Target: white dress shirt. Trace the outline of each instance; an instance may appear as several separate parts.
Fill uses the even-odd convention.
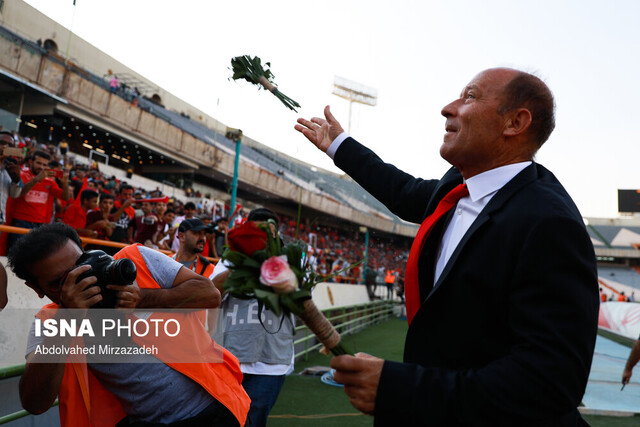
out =
[[[454,214],[446,228],[438,249],[434,279],[434,284],[436,283],[450,258],[463,237],[480,213],[498,191],[519,173],[533,162],[527,161],[495,168],[472,177],[465,181],[470,195],[461,199],[455,208]],[[344,140],[350,136],[344,131],[333,141],[327,151],[327,155],[333,159],[337,150]]]
[[[472,224],[494,195],[505,185],[532,162],[526,161],[496,168],[474,176],[465,181],[470,195],[460,199],[449,223],[446,228],[438,249],[434,279],[434,284],[436,283],[454,251]]]

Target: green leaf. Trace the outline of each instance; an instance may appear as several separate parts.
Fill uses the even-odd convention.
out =
[[[280,300],[279,295],[271,291],[267,291],[262,289],[256,288],[255,291],[256,298],[263,302],[264,305],[278,316],[282,314],[282,309],[280,305]]]
[[[302,270],[302,258],[303,250],[302,245],[298,242],[287,244],[284,249],[288,262],[290,266],[294,266]]]
[[[239,280],[246,281],[255,275],[255,273],[250,270],[240,269],[235,269],[230,273],[229,278],[231,278],[234,280]]]
[[[261,266],[261,263],[252,258],[247,257],[245,260],[243,260],[241,265],[245,267],[253,268],[259,270]]]
[[[228,261],[233,265],[241,265],[246,258],[248,258],[247,256],[239,252],[236,252],[229,249],[226,249],[223,253],[222,258],[223,260],[227,260]]]

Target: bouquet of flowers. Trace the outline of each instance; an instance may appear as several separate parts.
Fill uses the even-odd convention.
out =
[[[252,58],[247,55],[232,58],[231,63],[233,73],[232,80],[243,79],[255,85],[260,85],[273,94],[288,108],[296,112],[298,111],[293,107],[300,108],[300,104],[285,95],[276,88],[273,84],[274,76],[270,69],[270,62],[265,63],[266,68],[263,68],[260,58],[256,56]]]
[[[257,225],[249,220],[228,233],[229,247],[223,252],[222,259],[230,263],[230,274],[224,284],[224,289],[233,296],[240,298],[256,298],[268,309],[280,316],[283,312],[296,314],[317,337],[324,347],[335,355],[352,354],[344,345],[339,334],[325,316],[320,312],[311,299],[311,290],[316,284],[325,280],[308,270],[308,261],[305,255],[306,243],[297,241],[284,245],[271,229],[276,226],[273,221]]]

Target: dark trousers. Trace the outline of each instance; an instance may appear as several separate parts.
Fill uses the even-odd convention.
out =
[[[283,385],[286,375],[263,375],[243,374],[243,379],[242,384],[245,390],[251,399],[251,404],[246,425],[252,427],[262,427],[266,426],[268,416],[277,399]]]
[[[139,421],[133,421],[127,416],[119,422],[115,427],[208,427],[212,426],[233,427],[239,427],[240,425],[238,421],[232,413],[223,405],[219,401],[215,401],[197,415],[193,417],[167,424],[157,423],[151,423]]]

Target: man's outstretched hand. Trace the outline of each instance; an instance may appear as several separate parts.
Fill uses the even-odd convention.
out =
[[[330,112],[330,107],[326,106],[324,110],[325,119],[315,117],[310,120],[299,118],[295,127],[296,130],[300,132],[319,149],[325,153],[333,141],[344,131],[340,124]]]
[[[374,414],[377,391],[384,362],[384,360],[364,353],[358,353],[354,356],[345,355],[334,357],[331,361],[331,367],[335,369],[334,380],[344,385],[344,391],[349,397],[351,404],[358,410],[366,414],[370,415]]]

